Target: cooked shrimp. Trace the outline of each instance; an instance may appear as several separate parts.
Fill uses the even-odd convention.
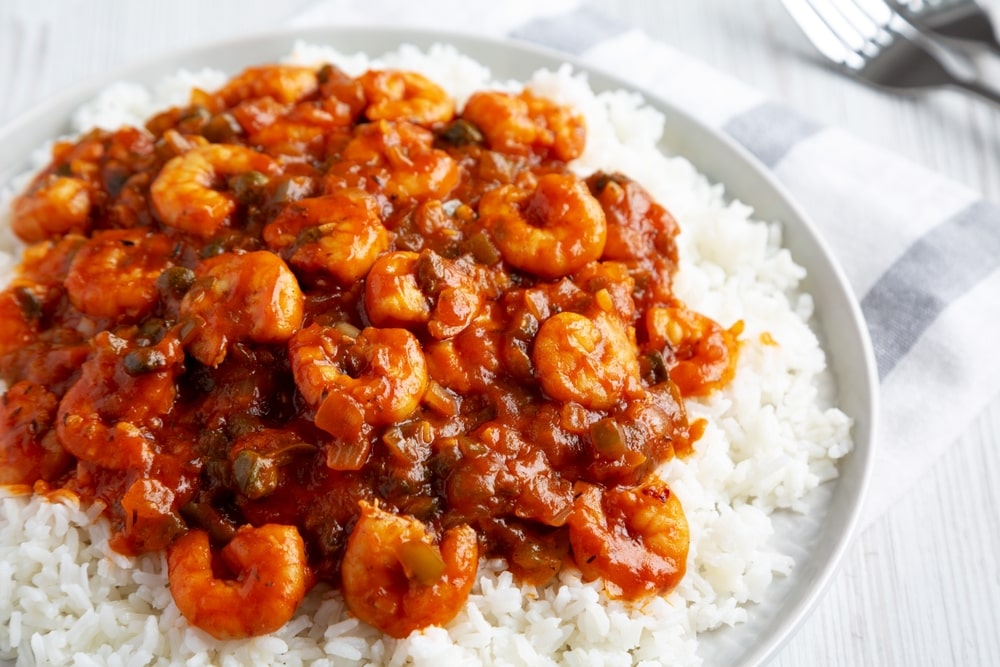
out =
[[[338,145],[342,137],[347,137],[356,109],[332,97],[321,100],[309,99],[291,107],[281,104],[268,96],[242,102],[231,110],[232,117],[246,133],[245,143],[288,164],[306,163],[320,165],[325,159],[329,145]],[[358,84],[358,94],[361,98],[360,105],[365,103]]]
[[[547,279],[563,277],[600,258],[606,242],[607,228],[603,211],[584,183],[571,174],[547,174],[538,179],[537,187],[531,192],[512,185],[503,185],[485,193],[479,203],[478,211],[503,258],[517,268]]]
[[[551,316],[542,322],[535,340],[532,356],[537,375],[546,394],[560,401],[575,402],[592,409],[608,409],[627,395],[634,397],[642,394],[636,345],[617,316],[602,311],[591,317],[576,313],[565,311]]]
[[[670,379],[677,385],[683,396],[706,395],[728,383],[734,375],[738,356],[738,337],[744,326],[740,320],[727,330],[709,317],[681,306],[651,307],[646,314],[645,324],[650,347],[663,353],[668,367]]]
[[[221,561],[235,578],[219,578],[214,571],[208,533],[202,530],[192,530],[175,540],[168,550],[168,576],[171,594],[176,605],[188,622],[220,640],[239,639],[267,634],[278,630],[290,620],[310,587],[311,575],[307,564],[304,542],[295,526],[267,524],[258,527],[242,526],[220,553]]]
[[[417,408],[428,384],[427,364],[416,336],[404,329],[367,327],[354,338],[342,328],[326,327],[314,324],[299,331],[289,342],[289,354],[296,385],[307,402],[318,409],[316,417],[317,426],[344,440],[358,439],[367,426],[383,426],[406,418]]]
[[[266,154],[290,163],[300,162],[321,163],[326,152],[327,130],[321,126],[286,118],[281,118],[248,137],[248,142]]]
[[[0,485],[15,484],[31,484],[40,479],[51,481],[63,473],[72,464],[72,458],[58,443],[54,428],[59,398],[44,387],[29,381],[22,381],[12,385],[0,399]]]
[[[369,120],[387,120],[394,121],[403,120],[426,126],[447,122],[453,118],[455,111],[454,101],[442,88],[418,73],[393,70],[370,70],[358,77],[368,101],[365,113]]]
[[[420,256],[418,252],[396,251],[381,256],[373,265],[365,280],[365,312],[372,325],[380,327],[405,327],[425,324],[430,320],[431,306],[427,297],[421,289],[417,277],[415,268]]]
[[[301,326],[304,309],[304,297],[295,276],[281,258],[268,251],[257,251],[244,254],[226,253],[207,260],[197,270],[197,279],[180,303],[180,317],[194,327],[185,343],[193,357],[205,365],[218,366],[225,357],[230,344],[239,341],[263,343],[281,343],[287,341]]]
[[[412,631],[433,625],[440,625],[451,621],[465,605],[478,569],[478,550],[476,532],[465,524],[446,530],[438,543],[425,525],[415,518],[395,515],[372,504],[361,501],[361,515],[348,540],[341,569],[343,594],[348,607],[361,620],[396,638],[407,637]]]
[[[678,256],[675,238],[680,230],[678,224],[669,211],[662,206],[637,182],[619,173],[597,172],[586,179],[588,186],[603,208],[608,226],[608,234],[603,259],[626,262],[637,279],[641,300],[645,303],[661,303],[670,301],[672,277],[677,267]]]
[[[447,259],[427,249],[421,253],[401,251],[386,254],[378,259],[367,276],[365,287],[365,312],[372,324],[381,327],[409,327],[426,325],[429,332],[436,340],[455,336],[468,326],[480,311],[484,301],[497,287],[482,277],[479,268],[466,261]]]
[[[576,483],[574,508],[568,520],[570,541],[575,562],[587,580],[604,578],[609,593],[631,599],[664,592],[674,587],[684,575],[690,539],[688,524],[679,500],[664,482],[654,479],[634,488],[607,489],[583,482]]]
[[[68,298],[77,309],[90,316],[112,318],[122,316],[141,318],[153,309],[160,297],[156,282],[162,272],[172,264],[169,259],[174,243],[166,236],[135,230],[113,230],[96,232],[75,254],[65,282]]]
[[[345,125],[353,124],[359,117],[367,103],[362,85],[358,80],[335,66],[329,64],[325,64],[316,72],[320,83],[319,94],[323,108],[337,118],[341,119]]]
[[[81,375],[62,398],[57,413],[56,434],[63,447],[78,459],[111,469],[149,470],[156,452],[154,431],[173,407],[176,395],[175,378],[181,372],[184,359],[182,348],[176,338],[168,336],[155,346],[139,347],[106,331],[95,335],[93,356],[83,364]]]
[[[604,254],[608,259],[623,260],[638,259],[659,254],[665,255],[673,262],[677,261],[675,238],[679,231],[678,223],[670,213],[651,196],[649,192],[634,180],[620,173],[597,172],[587,178],[587,184],[604,209],[609,227],[608,242]]]
[[[32,244],[24,248],[21,264],[18,268],[17,275],[10,285],[61,286],[68,274],[69,268],[77,251],[88,239],[84,236],[77,234],[68,234],[55,240]]]
[[[91,227],[91,211],[93,204],[90,186],[82,179],[70,176],[57,176],[52,173],[29,191],[15,198],[12,204],[11,228],[24,242],[33,243],[73,232],[86,233]]]
[[[268,96],[283,104],[290,104],[298,101],[317,91],[319,84],[316,69],[303,66],[274,64],[248,68],[225,84],[222,88],[215,92],[214,97],[222,102],[226,107],[232,106],[243,100]]]
[[[456,161],[444,151],[433,147],[434,135],[430,130],[406,121],[394,122],[381,120],[357,126],[355,135],[343,150],[340,160],[332,166],[326,178],[326,192],[333,192],[342,187],[358,187],[384,193],[391,202],[408,199],[419,200],[444,199],[459,182],[459,170]]]
[[[277,174],[278,166],[270,157],[246,147],[226,144],[207,144],[194,147],[183,154],[173,158],[165,164],[150,187],[150,197],[154,210],[164,225],[206,238],[212,236],[222,227],[231,222],[238,206],[235,196],[231,193],[217,189],[226,177],[232,177],[254,171],[268,177]]]
[[[378,256],[387,249],[390,240],[389,233],[383,225],[377,200],[362,190],[347,188],[319,197],[303,199],[288,204],[274,220],[263,229],[263,237],[269,248],[283,253],[291,265],[309,274],[329,274],[342,285],[349,285],[365,276]]]
[[[502,353],[505,333],[498,322],[502,316],[500,304],[487,302],[483,307],[483,311],[464,329],[454,337],[429,341],[424,345],[430,376],[435,382],[459,394],[482,393],[488,392],[495,388],[505,369]]]
[[[519,155],[537,154],[544,158],[551,157],[569,162],[582,154],[586,139],[586,130],[583,118],[569,108],[536,96],[527,91],[516,94],[494,91],[482,91],[471,95],[462,113],[462,117],[477,126],[485,136],[490,148],[497,151]]]

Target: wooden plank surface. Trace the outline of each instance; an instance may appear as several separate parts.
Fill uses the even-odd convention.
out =
[[[902,500],[861,534],[823,601],[773,663],[782,667],[806,665],[1000,665],[1000,485],[1000,399],[998,395],[976,421],[964,428],[947,455]],[[1000,110],[948,91],[917,99],[890,96],[844,79],[824,68],[775,0],[591,0],[589,4],[755,86],[772,97],[825,123],[841,126],[866,140],[936,170],[1000,202]],[[190,45],[276,26],[311,2],[262,0],[127,2],[122,0],[0,1],[0,123],[11,119],[31,105],[76,83],[114,68]]]

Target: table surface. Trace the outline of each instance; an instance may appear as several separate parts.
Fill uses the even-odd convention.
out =
[[[1000,477],[1000,399],[999,395],[963,431],[949,451],[907,495],[859,535],[825,597],[772,663],[779,666],[820,665],[1000,665],[1000,484],[991,483]],[[904,98],[869,89],[824,68],[776,0],[587,0],[590,5],[762,90],[769,96],[826,124],[837,125],[870,142],[936,170],[1000,203],[1000,110],[949,91],[916,98]],[[274,27],[310,4],[310,0],[240,0],[137,3],[112,0],[3,0],[0,4],[0,125],[66,87],[125,64],[193,44]]]

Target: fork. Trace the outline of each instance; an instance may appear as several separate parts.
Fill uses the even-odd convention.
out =
[[[926,31],[921,31],[883,0],[782,0],[786,9],[816,48],[840,70],[882,88],[904,91],[913,91],[942,86],[969,91],[1000,105],[1000,84],[989,83],[993,76],[1000,83],[1000,56],[993,54],[987,46],[971,41],[939,38]]]

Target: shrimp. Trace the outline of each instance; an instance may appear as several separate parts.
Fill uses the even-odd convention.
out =
[[[268,156],[243,146],[223,144],[206,144],[196,146],[168,161],[150,186],[150,199],[154,210],[164,225],[205,238],[211,237],[222,227],[232,222],[238,206],[235,196],[231,193],[215,189],[223,177],[233,177],[250,172],[257,172],[268,178],[278,173],[278,164]]]
[[[56,421],[56,434],[61,445],[80,460],[111,469],[149,471],[153,463],[156,440],[154,433],[173,406],[176,395],[175,378],[181,373],[184,357],[180,343],[175,337],[167,336],[154,346],[140,347],[107,331],[102,331],[94,337],[94,353],[83,365],[81,375],[65,394],[59,404]]]
[[[59,239],[33,244],[24,248],[21,264],[18,268],[17,275],[12,284],[46,286],[61,286],[68,274],[69,268],[76,253],[88,239],[84,236],[76,234],[68,234]]]
[[[348,607],[361,620],[396,638],[406,637],[413,631],[429,626],[447,623],[464,607],[474,582],[478,566],[478,550],[476,532],[466,524],[447,529],[438,543],[423,523],[412,517],[399,516],[361,500],[361,515],[348,540],[341,568],[343,594]]]
[[[586,140],[586,129],[583,117],[568,107],[560,105],[526,91],[516,94],[494,91],[482,91],[471,95],[462,112],[462,117],[476,126],[484,135],[490,148],[497,151],[518,155],[536,154],[541,157],[569,161],[579,157],[583,152]]]
[[[674,263],[678,260],[675,238],[679,232],[679,226],[675,218],[661,205],[639,183],[620,173],[596,172],[586,179],[588,186],[605,211],[608,224],[608,240],[604,254],[608,259],[623,260],[639,259],[661,254]]]
[[[277,102],[273,98],[265,97],[244,101],[232,109],[231,115],[246,133],[246,144],[279,159],[286,164],[309,163],[320,165],[324,161],[329,145],[339,145],[342,136],[346,136],[355,116],[353,108],[331,97],[321,100],[311,99],[301,102],[290,108]],[[359,87],[360,105],[365,103]]]
[[[248,137],[248,142],[269,155],[290,163],[306,161],[317,163],[322,162],[326,149],[328,130],[320,125],[287,118],[281,118]]]
[[[539,178],[534,191],[528,191],[513,185],[503,185],[485,193],[479,203],[478,212],[504,260],[517,268],[547,279],[563,277],[600,258],[604,250],[607,234],[607,226],[603,211],[584,183],[571,174],[547,174]]]
[[[382,223],[377,199],[362,190],[346,188],[325,196],[303,199],[288,204],[271,223],[264,228],[263,237],[269,248],[283,254],[291,265],[309,274],[329,274],[343,285],[350,285],[365,276],[379,255],[389,247],[390,235]]]
[[[576,402],[588,408],[601,410],[610,408],[623,398],[641,396],[640,373],[636,347],[626,328],[616,316],[602,310],[592,317],[566,311],[551,316],[542,322],[534,343],[532,359],[543,390],[554,399],[566,402]]]
[[[52,481],[68,469],[73,459],[57,442],[54,427],[59,399],[44,387],[29,381],[22,381],[15,384],[0,397],[0,485],[17,484],[32,484],[39,479]]]
[[[242,73],[231,79],[214,94],[214,98],[227,107],[233,106],[244,100],[269,96],[282,104],[291,104],[310,96],[319,89],[319,82],[316,70],[310,67],[291,65],[279,65],[275,64],[247,68]]]
[[[741,320],[726,330],[709,317],[681,306],[659,306],[648,309],[645,322],[650,347],[664,354],[670,378],[678,387],[683,396],[704,396],[725,385],[734,377],[739,348],[738,337],[744,327]]]
[[[86,233],[91,227],[91,213],[93,206],[93,197],[90,186],[81,178],[50,174],[30,191],[15,198],[12,204],[11,228],[25,242],[34,243],[71,233]]]
[[[426,250],[421,253],[401,251],[386,254],[378,259],[367,276],[365,287],[365,311],[372,325],[383,327],[426,325],[431,336],[439,340],[457,335],[468,326],[480,311],[485,300],[495,294],[495,283],[484,279],[479,268],[464,260],[453,260],[442,257],[432,251]]]
[[[454,117],[455,109],[454,101],[442,88],[418,73],[392,70],[370,70],[363,74],[358,79],[362,86],[368,102],[365,113],[369,120],[388,120],[393,121],[404,120],[421,125],[428,126],[448,122]]]
[[[453,337],[441,340],[428,341],[425,350],[430,375],[435,382],[459,394],[484,393],[494,390],[505,371],[504,360],[501,356],[505,333],[499,323],[501,304],[486,302],[480,315],[474,318],[470,325]]]
[[[175,243],[165,236],[135,230],[112,230],[98,232],[77,251],[70,266],[65,285],[70,302],[80,311],[90,316],[112,318],[123,316],[139,319],[150,313],[160,298],[157,281],[163,271],[172,265],[169,258]]]
[[[604,210],[609,234],[602,259],[626,262],[635,277],[640,290],[639,299],[645,303],[667,303],[671,298],[671,284],[678,260],[676,237],[679,232],[678,224],[670,212],[654,200],[650,194],[637,182],[619,173],[596,172],[585,180]]]
[[[636,599],[672,589],[684,576],[690,539],[689,528],[681,503],[664,482],[652,479],[634,488],[607,489],[584,482],[578,482],[575,488],[576,498],[568,521],[570,541],[575,562],[587,580],[603,578],[609,593],[628,599]]]
[[[330,64],[324,64],[317,72],[319,83],[319,96],[322,101],[322,107],[334,117],[342,120],[342,125],[351,125],[359,118],[367,103],[363,87],[359,81],[342,70]]]
[[[217,366],[224,360],[229,344],[238,341],[265,343],[284,343],[301,327],[304,311],[304,297],[295,276],[282,259],[268,251],[257,251],[244,254],[225,253],[205,261],[197,270],[198,278],[181,300],[180,317],[194,327],[185,343],[193,357],[207,366]]]
[[[220,640],[241,639],[271,633],[283,627],[292,617],[310,587],[312,576],[308,568],[304,543],[295,526],[265,524],[258,527],[246,525],[239,528],[235,536],[220,552],[221,561],[235,577],[231,579],[216,577],[208,533],[199,529],[188,531],[169,546],[167,559],[170,590],[175,604],[187,621]]]
[[[354,136],[344,148],[339,160],[330,169],[325,180],[325,192],[332,192],[344,187],[359,187],[385,193],[391,202],[410,199],[415,200],[444,199],[459,183],[459,170],[456,161],[444,151],[433,147],[434,135],[430,130],[406,121],[395,122],[380,120],[358,126]]]
[[[401,327],[419,325],[424,325],[430,320],[431,306],[427,297],[421,289],[417,277],[415,268],[420,256],[419,253],[408,251],[395,251],[381,256],[374,264],[366,277],[365,286],[364,308],[369,321],[376,327]]]
[[[296,385],[308,404],[317,408],[316,425],[344,441],[356,440],[371,427],[383,426],[406,418],[417,408],[429,382],[427,364],[417,338],[405,329],[367,327],[354,337],[342,329],[313,324],[297,333],[289,342],[289,354]]]

